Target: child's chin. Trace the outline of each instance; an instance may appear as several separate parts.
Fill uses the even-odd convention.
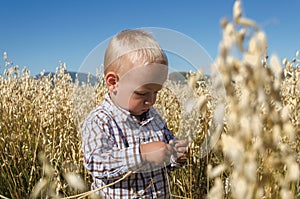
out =
[[[137,114],[138,116],[142,116],[143,114],[147,112],[148,111],[142,111]]]
[[[149,109],[144,109],[146,110],[143,110],[141,114],[143,114],[149,111]]]
[[[131,113],[136,116],[141,116],[145,113],[149,111],[150,110],[142,110],[137,112]]]

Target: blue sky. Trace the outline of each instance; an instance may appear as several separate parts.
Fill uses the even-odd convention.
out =
[[[60,60],[67,64],[67,69],[71,71],[77,71],[85,59],[94,48],[104,41],[123,29],[147,27],[158,27],[177,31],[189,37],[202,46],[213,60],[218,54],[218,47],[221,37],[220,18],[225,17],[232,19],[232,12],[233,0],[190,0],[185,1],[179,0],[159,0],[145,1],[131,0],[123,1],[111,0],[107,1],[93,0],[18,0],[0,0],[0,20],[1,24],[0,39],[0,53],[7,52],[10,59],[21,68],[25,66],[30,70],[32,75],[39,73],[41,70],[54,71]],[[299,0],[288,0],[284,1],[274,0],[253,1],[243,0],[244,16],[254,19],[267,34],[270,54],[277,54],[280,59],[293,57],[300,48],[299,32],[300,34]],[[0,71],[4,68],[2,60]]]

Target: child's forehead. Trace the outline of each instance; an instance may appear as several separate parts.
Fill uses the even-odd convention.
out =
[[[149,64],[138,64],[125,67],[127,68],[123,71],[123,75],[121,75],[125,78],[130,78],[134,77],[138,78],[139,77],[144,78],[148,77],[147,78],[151,77],[158,80],[162,78],[160,77],[165,77],[165,76],[168,72],[168,66],[163,64],[157,63],[151,63]]]
[[[162,89],[162,85],[160,84],[153,83],[149,83],[149,84],[142,85],[135,90],[153,91],[156,91]]]
[[[138,66],[134,67],[129,70],[120,77],[120,83],[123,84],[128,84],[132,85],[136,88],[146,85],[156,84],[157,85],[163,85],[167,78],[168,74],[168,68],[166,65],[158,64],[148,64],[150,65],[146,65]]]

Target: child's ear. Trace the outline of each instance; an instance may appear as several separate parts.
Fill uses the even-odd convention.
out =
[[[106,84],[109,90],[111,91],[115,91],[116,86],[117,88],[117,84],[119,80],[119,79],[118,75],[114,72],[108,72],[105,77]]]

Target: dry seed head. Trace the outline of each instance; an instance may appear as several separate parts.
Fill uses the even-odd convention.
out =
[[[240,100],[239,105],[242,110],[247,110],[249,108],[250,100],[250,95],[251,95],[250,91],[246,89],[242,89],[241,92]],[[248,120],[247,117],[246,120]]]
[[[244,153],[244,147],[242,143],[242,141],[238,140],[238,138],[230,136],[231,135],[222,134],[222,145],[223,153],[227,156],[236,164],[240,162]]]
[[[198,106],[200,110],[202,110],[206,104],[207,102],[207,98],[204,96],[200,96],[198,99],[197,104],[197,108]]]
[[[242,1],[239,0],[235,1],[235,2],[233,6],[233,18],[236,23],[238,20],[242,15],[242,7],[241,2]]]
[[[228,20],[226,18],[222,18],[220,21],[221,27],[224,29],[228,23]]]
[[[237,21],[237,23],[246,27],[256,27],[256,23],[252,20],[250,19],[241,17],[241,19],[240,17]]]
[[[275,125],[273,128],[272,136],[273,134],[273,140],[274,144],[276,144],[280,143],[281,139],[282,139],[281,134],[281,127],[279,125]]]
[[[227,56],[227,50],[224,44],[225,43],[220,43],[219,46],[220,56],[221,57],[217,58],[216,63],[217,66],[221,66],[225,63],[223,61],[226,56]],[[222,57],[223,59],[221,59]]]
[[[189,76],[188,80],[188,84],[190,88],[195,88],[196,82],[197,81],[196,76],[194,73],[190,73]]]
[[[277,56],[276,55],[272,55],[270,59],[270,66],[271,70],[276,78],[282,79],[281,78],[281,77],[283,69],[282,65],[281,65],[279,60]]]
[[[245,141],[249,140],[252,136],[251,125],[252,127],[251,120],[251,119],[246,116],[242,115],[240,119],[240,128],[242,129],[243,133],[243,137],[242,137]]]
[[[48,183],[48,180],[43,178],[41,179],[40,179],[36,185],[34,187],[32,191],[31,196],[33,198],[38,198],[40,194],[41,191],[45,188]]]
[[[194,110],[196,109],[194,108],[198,108],[196,106],[195,99],[193,98],[189,98],[191,99],[187,99],[187,100],[184,104],[184,112],[188,114],[192,112]]]
[[[236,38],[235,36],[236,34],[234,27],[235,26],[231,23],[228,23],[225,28],[223,32],[223,40],[222,42],[225,48],[230,49],[231,49],[234,44],[235,44]]]
[[[19,66],[17,65],[15,65],[13,69],[15,70],[13,71],[18,71],[19,70]]]
[[[288,61],[287,60],[285,57],[282,62],[284,66],[285,65],[286,65]]]
[[[202,70],[198,70],[196,73],[196,80],[198,81],[203,79],[204,77],[204,75]]]
[[[289,190],[285,188],[284,188],[280,190],[280,197],[282,198],[286,198],[291,199],[295,198],[293,193]]]
[[[287,153],[289,149],[289,146],[288,145],[283,143],[284,142],[279,142],[278,147],[279,148],[281,152]],[[268,165],[272,165],[270,164],[272,163],[268,164]]]
[[[262,104],[264,101],[265,103],[266,97],[265,93],[263,89],[264,88],[259,87],[261,88],[258,88],[258,95],[257,100],[259,104]]]
[[[254,54],[246,52],[246,53],[243,54],[244,61],[245,63],[250,65],[254,68],[257,68],[255,67],[259,66],[259,64],[261,60],[259,55],[258,54]]]
[[[258,115],[254,115],[253,117],[252,115],[252,123],[253,135],[256,136],[261,136],[262,130],[263,128],[263,124],[259,116]]]
[[[256,192],[255,198],[265,198],[264,195],[264,189],[262,187],[258,187],[257,191]]]
[[[286,177],[289,182],[293,181],[296,182],[299,180],[300,173],[299,168],[299,164],[293,159],[295,158],[288,158],[287,163],[286,161],[287,169],[287,175]]]
[[[13,68],[9,68],[8,70],[8,74],[11,75],[13,74],[14,70]]]
[[[251,184],[256,182],[256,175],[255,175],[257,172],[257,165],[256,160],[252,160],[244,164],[244,172],[245,176]]]
[[[212,167],[211,165],[208,165],[207,172],[208,176],[213,179],[213,178],[217,178],[216,177],[221,175],[226,169],[226,165],[225,164],[221,164],[213,168]]]
[[[247,189],[249,185],[247,182],[247,181],[244,176],[242,176],[239,174],[235,172],[234,172],[232,176],[233,177],[232,182],[232,191],[235,199],[236,198],[240,198],[238,199],[246,198],[247,193]]]
[[[6,61],[7,61],[8,57],[7,52],[4,52],[3,55],[3,60]]]
[[[288,137],[288,138],[290,141],[294,141],[295,139],[295,130],[293,125],[289,122],[288,123],[284,123],[283,130]]]
[[[86,188],[85,189],[85,184],[84,182],[78,174],[73,173],[69,172],[64,175],[64,177],[69,185],[76,190],[84,191]]]
[[[237,47],[238,45],[240,51],[242,52],[244,51],[244,47],[243,46],[246,33],[246,30],[245,29],[241,29],[237,34],[236,40],[237,44]]]
[[[214,117],[213,117],[215,121],[216,124],[223,124],[224,122],[224,113],[225,115],[224,111],[224,107],[222,103],[219,104],[215,106]]]
[[[223,199],[224,197],[224,187],[221,179],[219,178],[218,178],[214,181],[214,185],[211,189],[207,196],[208,199]]]
[[[281,110],[281,114],[282,122],[287,122],[290,118],[290,108],[288,106],[284,106]]]
[[[251,54],[253,54],[261,57],[266,52],[267,44],[265,33],[261,31],[257,32],[251,38],[249,42],[248,52]]]

